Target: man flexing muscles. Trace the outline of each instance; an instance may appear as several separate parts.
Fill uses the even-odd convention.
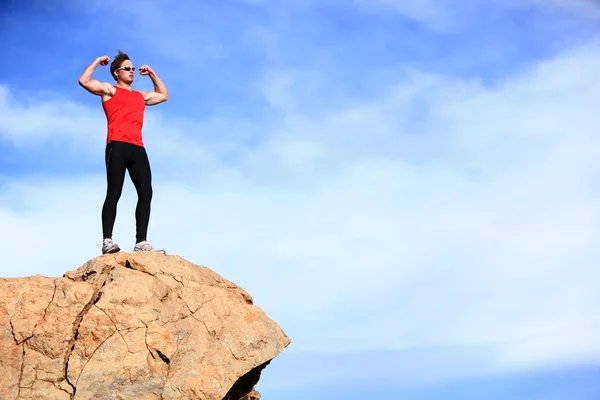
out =
[[[135,91],[131,89],[135,68],[127,55],[119,50],[110,67],[110,71],[117,84],[112,84],[91,79],[97,65],[106,66],[111,59],[107,56],[100,56],[90,64],[79,78],[79,84],[93,95],[101,96],[102,104],[107,120],[107,136],[105,152],[105,162],[107,178],[107,189],[105,201],[102,210],[102,223],[103,237],[102,254],[119,252],[120,248],[112,239],[112,232],[116,217],[117,205],[121,195],[126,171],[127,170],[137,192],[138,200],[135,212],[136,224],[136,243],[133,251],[165,251],[154,249],[146,239],[149,221],[152,195],[151,172],[149,161],[142,138],[142,130],[145,106],[160,104],[168,99],[167,89],[155,72],[146,64],[139,68],[139,74],[149,76],[154,85],[154,91]]]

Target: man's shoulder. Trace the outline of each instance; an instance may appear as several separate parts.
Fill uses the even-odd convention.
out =
[[[136,90],[133,92],[135,92],[140,95],[141,99],[144,103],[145,105],[145,102],[147,91],[141,90]]]

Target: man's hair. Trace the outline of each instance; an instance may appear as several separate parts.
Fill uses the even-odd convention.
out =
[[[119,68],[124,61],[129,60],[129,56],[128,55],[124,53],[119,49],[118,54],[114,59],[111,64],[110,69],[111,76],[117,81],[117,77],[114,73],[117,68]]]

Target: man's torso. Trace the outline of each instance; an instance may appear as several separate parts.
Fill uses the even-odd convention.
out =
[[[145,104],[143,96],[140,92],[129,90],[115,86],[115,93],[109,98],[102,101],[102,106],[107,119],[107,143],[113,140],[126,142],[141,146],[143,146],[142,133]]]

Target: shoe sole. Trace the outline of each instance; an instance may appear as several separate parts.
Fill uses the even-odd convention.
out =
[[[108,251],[102,253],[105,254],[111,254],[116,253],[120,251],[120,248],[116,247],[117,248],[114,248]]]
[[[166,254],[166,251],[162,250],[156,250],[152,249],[154,250],[135,250],[132,252],[154,252],[164,254]]]

